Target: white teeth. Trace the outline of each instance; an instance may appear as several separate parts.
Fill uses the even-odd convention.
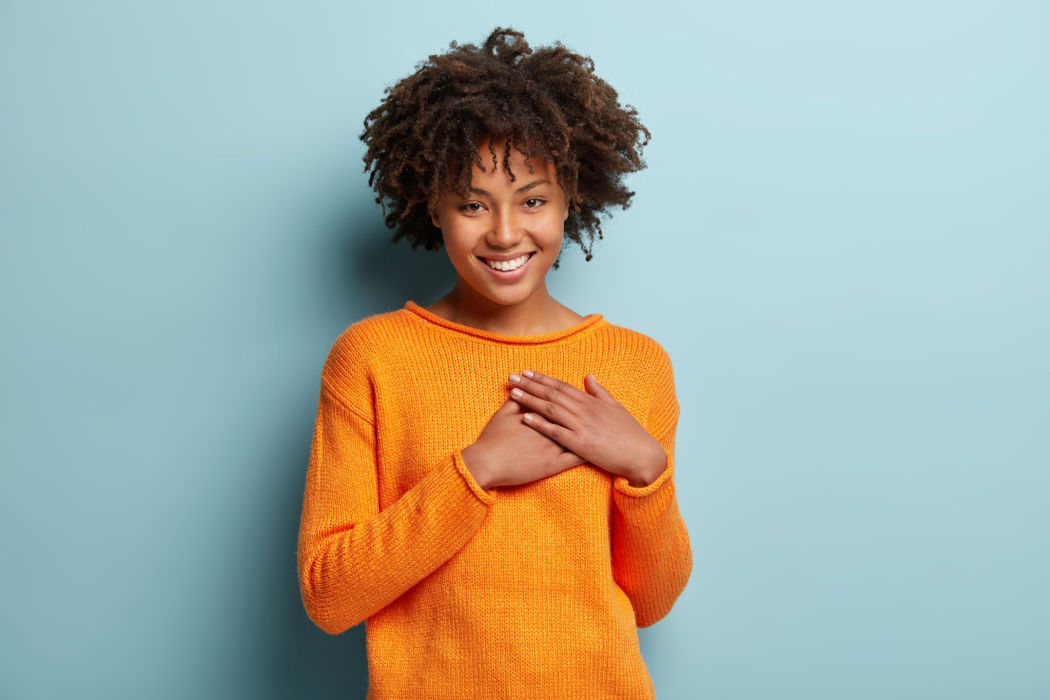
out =
[[[489,266],[502,271],[512,271],[522,266],[527,261],[531,254],[526,254],[517,258],[505,261],[500,261],[484,260]]]

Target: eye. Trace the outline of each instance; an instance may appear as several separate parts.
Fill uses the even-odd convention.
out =
[[[464,212],[471,213],[475,213],[481,210],[481,205],[477,202],[469,202],[464,204],[459,207],[459,210]]]
[[[526,207],[529,208],[537,208],[543,204],[545,200],[540,198],[534,197],[525,201]],[[534,203],[531,206],[530,203]]]

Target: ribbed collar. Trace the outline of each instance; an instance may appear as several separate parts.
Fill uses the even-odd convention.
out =
[[[572,326],[543,334],[529,335],[507,335],[469,326],[448,320],[409,300],[403,308],[414,316],[413,317],[451,333],[479,338],[495,342],[516,345],[537,345],[547,343],[552,343],[573,337],[584,335],[604,324],[604,315],[597,313],[588,314],[579,322]]]

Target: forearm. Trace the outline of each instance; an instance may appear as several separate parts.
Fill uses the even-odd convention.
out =
[[[303,603],[310,618],[325,631],[336,635],[371,616],[435,570],[459,551],[480,527],[495,497],[479,488],[458,451],[442,457],[426,475],[385,508],[380,509],[374,423],[334,396],[323,384],[320,398],[305,488],[298,544],[298,574]]]
[[[613,537],[612,557],[614,578],[631,600],[635,610],[639,628],[649,626],[665,616],[685,587],[692,570],[692,550],[686,525],[679,511],[675,486],[671,477],[674,464],[669,464],[667,470],[637,495],[623,482],[618,482],[618,488],[614,488]]]
[[[390,506],[365,521],[334,523],[304,520],[300,541],[299,576],[303,601],[310,618],[329,634],[337,634],[357,624],[386,606],[453,556],[470,540],[485,518],[489,505],[477,496],[449,458],[449,463],[437,467]]]

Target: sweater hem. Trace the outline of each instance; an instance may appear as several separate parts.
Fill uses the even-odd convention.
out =
[[[492,505],[496,501],[495,492],[487,491],[479,485],[467,466],[462,456],[462,451],[458,449],[453,452],[453,463],[469,487],[480,500],[488,505]]]
[[[642,497],[647,496],[657,491],[667,482],[671,480],[674,467],[674,460],[672,455],[665,450],[667,454],[667,464],[664,471],[652,482],[646,486],[638,487],[632,486],[627,478],[618,476],[614,480],[614,488],[621,493],[634,497]]]

